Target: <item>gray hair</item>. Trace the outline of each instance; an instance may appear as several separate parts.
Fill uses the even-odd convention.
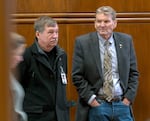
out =
[[[116,12],[112,7],[108,6],[103,6],[101,7],[100,7],[96,10],[96,14],[102,13],[106,15],[111,15],[113,20],[117,19],[116,18]]]
[[[36,31],[43,32],[44,30],[46,25],[48,27],[53,27],[57,25],[57,22],[55,20],[48,16],[42,16],[38,18],[34,23],[34,29],[36,33]]]

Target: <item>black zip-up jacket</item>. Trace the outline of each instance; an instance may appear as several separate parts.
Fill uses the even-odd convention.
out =
[[[23,57],[24,57],[24,61],[20,63],[19,67],[20,75],[20,81],[25,90],[25,96],[23,106],[24,110],[28,115],[28,121],[49,121],[54,119],[52,118],[57,118],[57,121],[69,121],[69,110],[68,103],[66,99],[66,84],[62,83],[61,74],[62,68],[65,73],[67,73],[67,56],[64,50],[58,46],[56,46],[56,60],[55,58],[53,69],[52,68],[48,60],[48,58],[45,54],[40,53],[35,42],[35,43],[26,49],[26,50]]]

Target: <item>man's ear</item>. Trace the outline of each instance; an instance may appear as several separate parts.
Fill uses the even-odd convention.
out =
[[[114,30],[117,26],[117,20],[114,20]]]
[[[39,33],[40,35],[39,31],[35,31],[37,32],[35,34],[38,39],[39,37]]]

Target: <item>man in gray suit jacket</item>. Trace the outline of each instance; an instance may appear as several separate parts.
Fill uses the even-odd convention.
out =
[[[96,32],[92,32],[81,36],[76,38],[73,59],[72,78],[75,86],[79,95],[78,105],[77,106],[76,121],[132,121],[134,120],[131,106],[135,98],[137,90],[138,84],[138,78],[139,74],[137,68],[136,56],[135,54],[131,36],[127,34],[117,32],[113,32],[117,25],[116,14],[115,10],[109,6],[104,6],[97,9],[96,13],[95,24]],[[105,41],[109,41],[110,45],[109,44],[109,49],[112,58],[111,62],[112,70],[111,68],[113,84],[113,90],[112,92],[113,96],[111,100],[107,100],[105,95],[103,86],[104,86],[104,55],[105,47],[104,45]]]

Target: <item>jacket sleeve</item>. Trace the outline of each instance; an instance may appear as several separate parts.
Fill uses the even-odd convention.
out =
[[[74,85],[75,85],[78,92],[80,98],[83,99],[87,104],[89,100],[94,93],[91,89],[92,88],[88,81],[87,79],[86,81],[84,74],[85,76],[84,60],[84,51],[82,47],[82,43],[81,45],[80,39],[76,39],[75,44],[74,50],[73,61],[72,74],[72,78]]]

